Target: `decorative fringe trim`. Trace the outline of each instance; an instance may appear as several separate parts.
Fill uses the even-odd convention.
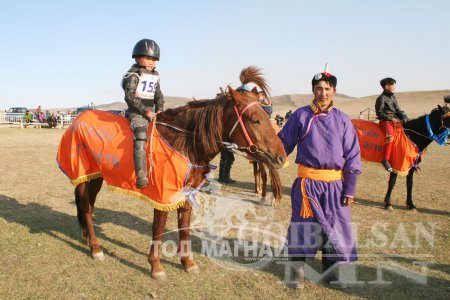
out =
[[[163,204],[159,203],[148,197],[138,192],[121,188],[114,186],[108,185],[107,188],[112,191],[123,195],[130,196],[134,197],[148,203],[156,209],[162,211],[172,211],[184,205],[186,201],[186,197],[180,197],[180,199],[177,203],[169,204]]]
[[[412,166],[406,171],[402,172],[398,170],[394,169],[393,168],[393,173],[397,173],[395,174],[402,176],[407,176]],[[368,161],[361,157],[361,160],[364,162],[375,165],[380,165],[381,163],[370,161]]]
[[[309,218],[314,217],[314,213],[311,207],[310,199],[309,198],[306,192],[306,190],[305,186],[306,182],[305,178],[302,178],[301,184],[302,202],[300,213],[300,217],[305,218]]]
[[[101,173],[99,172],[95,172],[97,173],[94,173],[78,177],[79,178],[70,181],[71,184],[75,186],[76,186],[81,183],[86,182],[91,180],[96,179],[101,177]]]

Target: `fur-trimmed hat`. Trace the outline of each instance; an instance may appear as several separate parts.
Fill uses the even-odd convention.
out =
[[[312,87],[314,88],[315,85],[320,81],[325,81],[329,83],[332,86],[336,88],[337,84],[337,78],[329,72],[328,67],[328,63],[326,63],[325,67],[325,71],[321,73],[316,74],[313,78],[312,81]]]

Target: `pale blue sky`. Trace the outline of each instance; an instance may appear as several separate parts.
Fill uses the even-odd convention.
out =
[[[450,5],[448,0],[406,1],[385,0],[371,1],[344,0],[340,1],[237,0],[219,1],[172,1],[168,0],[150,1],[86,1],[85,0],[2,1],[0,5],[0,91],[0,107],[25,106],[33,108],[40,104],[44,108],[80,106],[92,102],[99,104],[123,100],[123,92],[119,84],[123,73],[132,65],[131,53],[134,43],[143,38],[153,38],[161,47],[161,59],[157,68],[160,72],[162,90],[165,95],[201,98],[213,98],[220,88],[230,84],[237,87],[239,71],[244,67],[254,65],[261,67],[265,73],[274,95],[311,92],[310,81],[314,74],[322,71],[326,62],[330,63],[330,71],[338,77],[338,92],[357,97],[380,93],[379,80],[387,75],[397,79],[397,91],[450,89]]]

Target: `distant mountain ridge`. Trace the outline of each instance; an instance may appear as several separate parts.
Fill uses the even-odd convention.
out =
[[[450,88],[445,90],[423,91],[411,91],[395,93],[401,108],[409,115],[413,116],[428,113],[439,104],[444,106],[443,97],[450,94]],[[360,112],[368,108],[374,109],[375,101],[379,94],[357,98],[343,94],[337,93],[334,99],[335,106],[340,109],[353,118],[358,116]],[[294,111],[298,108],[309,104],[313,98],[313,94],[287,94],[272,97],[274,115],[279,114],[283,116],[289,109]],[[194,100],[192,98],[165,96],[165,109],[172,108],[184,105],[190,101]],[[124,109],[128,107],[124,101],[111,102],[113,103],[95,105],[99,109],[105,110],[120,109]],[[61,111],[73,110],[75,108],[55,108],[50,111],[62,110]]]

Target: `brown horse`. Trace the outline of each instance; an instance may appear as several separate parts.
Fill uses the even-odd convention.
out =
[[[205,100],[193,101],[184,106],[173,109],[169,109],[157,115],[157,129],[161,136],[176,150],[183,154],[193,163],[201,167],[190,172],[186,184],[197,188],[204,179],[205,174],[210,171],[209,162],[227,145],[232,145],[239,150],[246,152],[257,160],[265,162],[275,168],[281,167],[286,159],[286,154],[280,141],[271,126],[268,116],[258,104],[258,95],[255,87],[251,92],[241,88],[235,89],[228,87],[228,92],[218,94],[214,100]],[[99,177],[76,185],[75,194],[79,224],[91,250],[94,259],[103,260],[104,256],[94,231],[92,215],[97,194],[102,186],[103,178]],[[182,207],[177,208],[179,233],[178,254],[181,262],[187,272],[198,272],[199,268],[191,256],[188,244],[190,221],[192,207],[187,200]],[[148,257],[151,268],[151,277],[157,280],[165,279],[165,272],[160,262],[160,254],[162,237],[165,231],[168,212],[155,209],[153,223],[153,240]],[[267,93],[269,88],[259,69],[255,67],[249,67],[242,70],[240,75],[241,83],[246,84],[252,82]]]

